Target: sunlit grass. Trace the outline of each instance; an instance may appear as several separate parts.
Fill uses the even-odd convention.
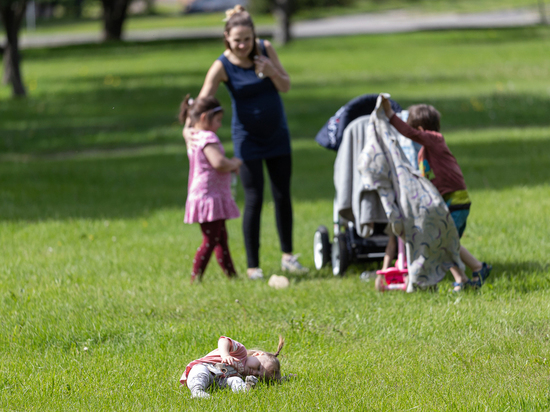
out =
[[[419,102],[432,102],[443,114],[442,129],[462,168],[474,203],[463,242],[477,257],[492,263],[495,271],[480,292],[450,293],[450,279],[443,280],[437,293],[375,293],[373,285],[359,280],[359,273],[377,266],[352,265],[344,278],[335,278],[329,268],[290,278],[291,287],[282,291],[269,288],[265,282],[248,282],[243,278],[246,263],[239,218],[228,222],[231,251],[241,279],[229,283],[212,260],[202,284],[188,285],[193,254],[200,242],[200,228],[183,224],[188,168],[187,157],[175,116],[180,99],[186,91],[197,94],[208,66],[223,50],[217,42],[170,42],[146,45],[102,46],[27,51],[23,66],[28,84],[35,82],[27,100],[11,100],[6,85],[0,91],[0,323],[0,410],[297,410],[464,410],[548,410],[550,251],[549,101],[547,28],[353,37],[300,41],[280,50],[281,59],[291,75],[293,88],[284,98],[293,140],[294,243],[303,263],[313,268],[312,241],[316,227],[332,223],[332,166],[335,154],[317,146],[312,137],[341,104],[360,94],[387,91],[403,106]],[[230,335],[247,345],[273,351],[279,333],[288,339],[282,360],[283,373],[298,373],[297,379],[280,386],[264,386],[245,396],[219,391],[210,403],[192,401],[178,380],[186,364],[213,349],[220,334]],[[261,265],[267,275],[280,274],[280,253],[270,193],[267,187],[261,231]],[[228,153],[232,153],[228,115],[221,133]],[[228,96],[222,87],[219,94],[229,112]],[[244,193],[238,188],[237,202],[242,211]]]

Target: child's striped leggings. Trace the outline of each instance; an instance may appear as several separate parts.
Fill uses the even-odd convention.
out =
[[[193,266],[192,279],[199,277],[200,280],[205,271],[210,258],[214,250],[216,257],[218,263],[224,272],[229,277],[233,277],[237,276],[231,257],[228,245],[228,237],[224,219],[211,222],[205,222],[200,224],[203,237],[203,241],[197,252],[193,261]]]

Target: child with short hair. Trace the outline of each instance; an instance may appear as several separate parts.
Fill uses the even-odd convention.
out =
[[[419,168],[423,176],[429,179],[442,196],[448,207],[461,239],[465,229],[471,203],[463,175],[456,159],[448,147],[443,136],[440,132],[440,113],[432,106],[424,104],[414,105],[408,108],[409,116],[406,123],[397,117],[391,107],[390,102],[382,96],[382,106],[391,124],[404,136],[422,145],[418,155]],[[478,260],[461,244],[460,249],[460,258],[472,271],[472,280],[468,279],[461,269],[456,266],[450,269],[456,281],[453,285],[455,291],[460,291],[467,285],[481,287],[491,272],[492,266]]]
[[[285,342],[280,335],[276,353],[271,353],[258,350],[247,350],[244,345],[228,337],[221,336],[218,341],[218,348],[212,351],[205,356],[188,364],[180,380],[183,385],[187,385],[193,398],[207,398],[211,396],[205,391],[215,383],[221,388],[230,387],[234,392],[249,391],[259,380],[281,382],[280,363],[277,358]]]
[[[180,107],[179,120],[183,125],[187,121],[195,128],[194,143],[188,147],[189,166],[188,193],[185,209],[184,223],[200,223],[203,239],[202,244],[197,250],[193,263],[191,283],[197,278],[201,281],[213,250],[224,273],[230,278],[237,276],[231,257],[228,244],[228,239],[225,220],[240,217],[239,210],[231,194],[231,172],[238,172],[242,163],[240,159],[234,157],[230,159],[226,157],[224,149],[219,139],[215,134],[221,125],[223,114],[223,109],[217,99],[213,97],[200,98],[193,102],[187,94]]]

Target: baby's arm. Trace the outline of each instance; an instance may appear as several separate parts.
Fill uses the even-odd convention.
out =
[[[234,157],[229,159],[224,156],[220,150],[218,144],[208,144],[204,147],[203,152],[207,159],[214,169],[222,173],[237,171],[243,162],[239,159]]]
[[[239,360],[230,355],[232,342],[228,339],[225,337],[221,337],[218,341],[218,349],[223,363],[233,366],[235,366],[235,362]]]

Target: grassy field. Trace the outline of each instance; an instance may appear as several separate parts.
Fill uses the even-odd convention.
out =
[[[175,112],[184,93],[197,94],[208,66],[222,51],[221,44],[211,41],[78,47],[25,51],[23,68],[31,96],[25,100],[11,100],[6,85],[0,91],[0,409],[17,411],[118,410],[356,410],[489,411],[550,409],[550,326],[549,218],[550,202],[550,134],[549,29],[531,29],[459,31],[302,40],[278,51],[294,85],[284,99],[293,138],[295,243],[304,263],[312,268],[312,236],[318,224],[330,225],[332,217],[332,163],[335,156],[312,141],[318,129],[345,101],[364,93],[389,92],[403,106],[418,102],[434,103],[443,114],[442,127],[451,148],[463,169],[474,203],[463,243],[478,256],[495,265],[490,280],[478,293],[450,294],[450,278],[441,284],[438,293],[377,293],[358,276],[365,266],[352,266],[344,278],[333,278],[329,268],[290,278],[291,287],[274,291],[264,282],[228,281],[212,261],[202,284],[188,285],[192,256],[201,239],[198,226],[183,224],[188,162]],[[261,386],[247,396],[218,391],[210,401],[193,401],[178,381],[187,363],[213,349],[220,334],[228,334],[248,346],[274,350],[279,333],[288,339],[282,360],[283,373],[295,373],[299,377],[281,386]],[[261,259],[265,274],[279,273],[279,252],[271,202],[267,200],[262,218]],[[240,219],[228,222],[233,257],[240,274],[246,270]],[[230,152],[229,113],[220,136]],[[228,95],[220,88],[219,96],[229,112]],[[238,202],[242,209],[243,195],[239,189]]]

